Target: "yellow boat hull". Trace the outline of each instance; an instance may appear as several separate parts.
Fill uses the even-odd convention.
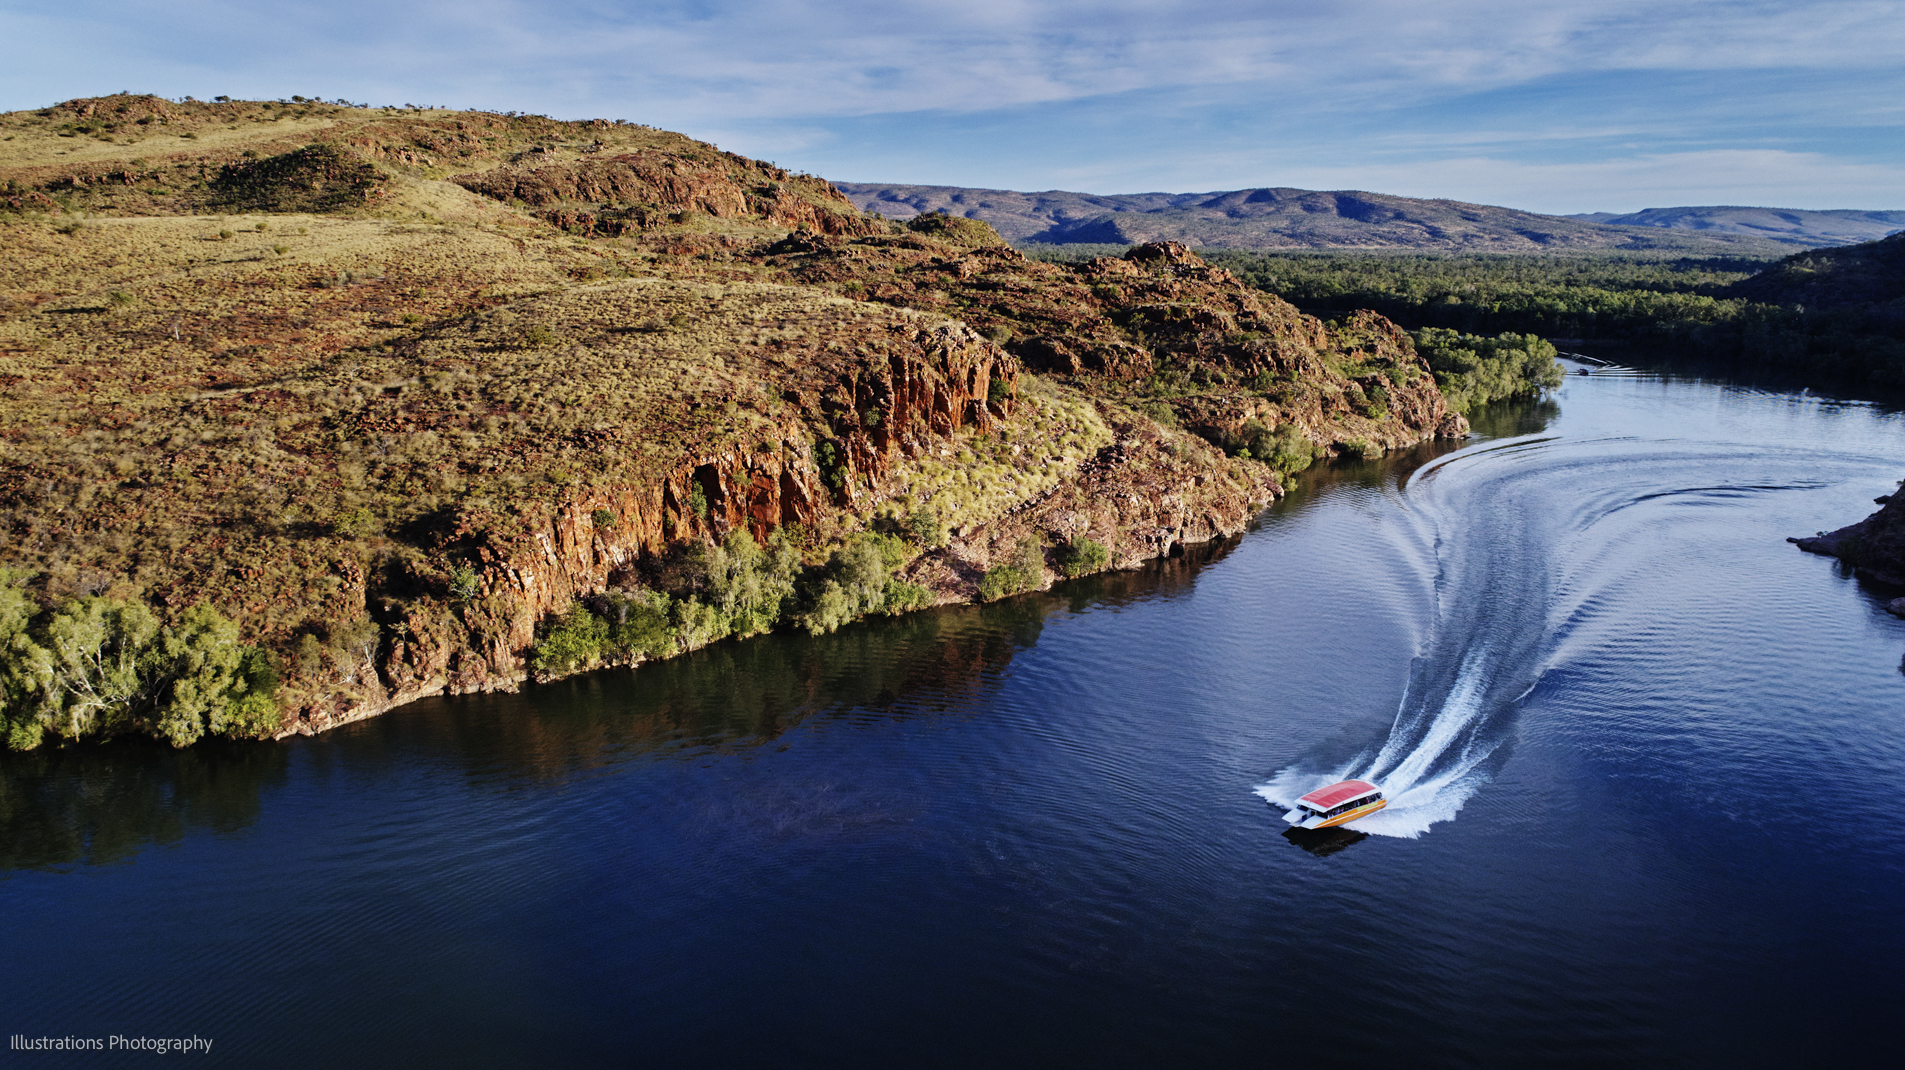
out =
[[[1366,816],[1386,807],[1388,799],[1381,799],[1370,805],[1346,812],[1327,819],[1313,826],[1307,824],[1300,827],[1319,829],[1339,826]]]

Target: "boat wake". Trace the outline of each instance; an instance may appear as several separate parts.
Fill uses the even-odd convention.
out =
[[[1635,570],[1657,566],[1625,554],[1628,545],[1654,545],[1639,529],[1669,525],[1678,530],[1724,517],[1724,510],[1766,494],[1819,488],[1817,456],[1791,449],[1717,450],[1705,444],[1624,439],[1559,441],[1531,435],[1453,454],[1419,470],[1409,481],[1401,503],[1434,553],[1434,626],[1412,666],[1409,682],[1387,735],[1344,760],[1342,746],[1314,751],[1274,774],[1254,792],[1285,811],[1310,790],[1351,777],[1378,784],[1388,801],[1387,808],[1352,823],[1357,832],[1412,838],[1453,817],[1505,759],[1522,701],[1549,669],[1604,630],[1594,624],[1606,591],[1631,588]],[[1704,473],[1702,483],[1688,485],[1690,472]]]
[[[1384,743],[1328,768],[1299,761],[1256,788],[1255,793],[1287,812],[1303,794],[1344,779],[1364,779],[1382,787],[1388,806],[1353,823],[1358,832],[1415,839],[1435,823],[1452,819],[1487,777],[1484,767],[1504,737],[1488,730],[1485,701],[1489,675],[1485,656],[1477,651],[1466,658],[1455,685],[1437,708],[1411,708],[1407,697]]]

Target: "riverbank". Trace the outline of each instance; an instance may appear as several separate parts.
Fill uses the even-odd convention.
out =
[[[1881,509],[1859,522],[1811,537],[1788,539],[1804,551],[1838,558],[1850,566],[1860,578],[1894,591],[1905,591],[1905,481],[1901,481],[1902,490],[1874,499]],[[1905,594],[1891,599],[1885,607],[1892,613],[1905,618]]]
[[[779,627],[831,628],[850,618],[1046,587],[1059,573],[1124,567],[1242,529],[1293,473],[1324,457],[1364,456],[1468,431],[1407,335],[1373,313],[1322,323],[1169,242],[1075,264],[1029,262],[981,222],[929,215],[903,225],[860,214],[827,183],[644,126],[480,113],[401,113],[275,102],[176,103],[122,94],[1,117],[0,175],[21,192],[0,207],[13,256],[0,272],[4,558],[19,610],[8,614],[7,728],[15,746],[130,731],[172,740],[317,732],[435,694],[495,690],[616,658],[657,657]],[[219,670],[184,688],[176,647],[189,617]],[[126,678],[94,702],[101,650],[124,651]],[[125,135],[69,154],[75,132],[103,122]]]

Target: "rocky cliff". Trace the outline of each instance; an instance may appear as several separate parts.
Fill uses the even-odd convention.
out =
[[[536,639],[538,624],[585,595],[640,582],[641,568],[679,548],[744,530],[763,542],[774,529],[797,527],[816,533],[854,524],[855,511],[889,479],[896,462],[934,450],[963,433],[984,435],[1013,413],[1010,398],[988,399],[989,389],[1016,387],[1017,362],[965,328],[945,323],[890,325],[880,355],[821,370],[791,359],[776,383],[793,402],[752,427],[744,440],[720,435],[647,480],[633,473],[595,487],[502,508],[464,505],[435,517],[417,540],[425,554],[409,578],[420,592],[354,570],[347,574],[343,600],[362,605],[394,639],[376,650],[359,688],[336,690],[301,705],[289,730],[308,732],[368,716],[426,695],[511,688],[526,677],[524,653]],[[470,561],[481,580],[473,596],[455,600],[432,561]]]
[[[1362,312],[1332,327],[1273,296],[1240,283],[1228,270],[1208,265],[1178,242],[1140,245],[1121,258],[1100,258],[1072,266],[1031,261],[1005,245],[947,250],[917,238],[886,236],[850,239],[798,234],[768,249],[764,261],[799,281],[905,307],[957,309],[961,317],[1018,355],[1027,367],[1152,411],[1222,447],[1235,447],[1248,424],[1289,425],[1326,452],[1366,452],[1466,434],[1466,422],[1448,409],[1407,335],[1381,316]]]
[[[10,258],[0,263],[0,524],[8,534],[0,564],[28,576],[30,597],[47,609],[94,597],[145,602],[167,621],[209,603],[277,665],[285,732],[315,732],[432,693],[515,687],[531,673],[530,650],[578,601],[675,597],[677,611],[712,596],[692,568],[734,533],[794,557],[816,599],[845,551],[881,531],[898,607],[971,599],[1008,562],[1018,588],[1047,586],[1076,546],[1119,568],[1239,531],[1312,459],[1465,434],[1404,334],[1373,314],[1323,324],[1168,242],[1075,266],[1027,261],[981,221],[929,216],[903,225],[857,214],[826,182],[639,125],[486,114],[370,111],[304,101],[179,103],[123,95],[0,117]],[[691,648],[716,634],[674,620],[666,651]]]

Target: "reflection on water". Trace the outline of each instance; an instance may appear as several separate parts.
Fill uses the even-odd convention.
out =
[[[1282,833],[1284,838],[1294,845],[1311,854],[1320,857],[1327,857],[1338,853],[1357,843],[1369,838],[1369,834],[1341,826],[1323,829],[1306,829],[1291,826]]]
[[[1367,461],[1351,455],[1310,468],[1287,482],[1291,493],[1274,505],[1273,512],[1290,512],[1333,491],[1350,485],[1375,490],[1398,487],[1416,471],[1435,460],[1472,446],[1476,441],[1516,437],[1541,433],[1560,415],[1560,406],[1552,400],[1516,399],[1480,407],[1469,414],[1473,440],[1432,439]]]
[[[1878,786],[1905,780],[1905,682],[1895,670],[1904,623],[1783,536],[1865,508],[1905,462],[1905,421],[1843,406],[1597,374],[1568,380],[1561,405],[1477,414],[1477,427],[1520,437],[1318,469],[1238,543],[1000,603],[717,646],[683,659],[503,694],[432,700],[312,739],[183,754],[137,746],[0,757],[0,1000],[22,1034],[217,1036],[208,1064],[285,1067],[542,1066],[803,1067],[1053,1065],[1797,1065],[1868,1057],[1889,1048],[1905,949],[1905,817]],[[1367,819],[1319,836],[1294,832],[1246,789],[1281,768],[1325,774],[1357,761],[1459,816],[1412,840]],[[1290,1029],[1290,992],[1355,992],[1351,1029]],[[1404,819],[1432,816],[1399,790],[1390,807]],[[1843,830],[1834,837],[1789,836],[1796,824]]]
[[[47,747],[30,753],[0,752],[0,871],[81,863],[100,864],[122,861],[147,845],[179,842],[191,829],[230,834],[254,822],[259,814],[261,792],[285,779],[288,751],[278,744],[209,742],[183,751],[148,742],[126,740],[98,746]]]
[[[179,843],[192,830],[233,833],[258,819],[264,794],[283,784],[294,754],[318,770],[381,768],[422,754],[451,759],[471,778],[553,781],[643,757],[697,758],[711,753],[740,754],[771,745],[802,724],[829,717],[852,727],[974,708],[1019,651],[1037,643],[1048,616],[1168,596],[1190,588],[1199,572],[1235,548],[1236,539],[1196,546],[1140,569],[1061,582],[1051,590],[984,605],[950,607],[861,622],[820,637],[790,632],[719,643],[681,657],[529,686],[518,694],[431,698],[314,738],[271,743],[208,743],[182,750],[140,741],[46,748],[26,754],[0,751],[0,871],[122,861],[146,846]],[[850,809],[840,789],[822,786],[806,805],[767,808],[823,825]]]
[[[792,631],[718,643],[690,654],[637,667],[602,671],[526,688],[518,695],[431,699],[331,734],[360,761],[376,748],[417,748],[456,753],[472,774],[558,777],[643,756],[699,757],[709,753],[743,753],[774,744],[792,730],[820,718],[858,725],[973,709],[981,693],[991,691],[1017,651],[1036,645],[1048,616],[1157,598],[1191,586],[1197,573],[1229,552],[1235,539],[1196,547],[1133,571],[1100,575],[1057,584],[1052,590],[981,605],[951,606],[890,618],[869,619],[820,637]]]

